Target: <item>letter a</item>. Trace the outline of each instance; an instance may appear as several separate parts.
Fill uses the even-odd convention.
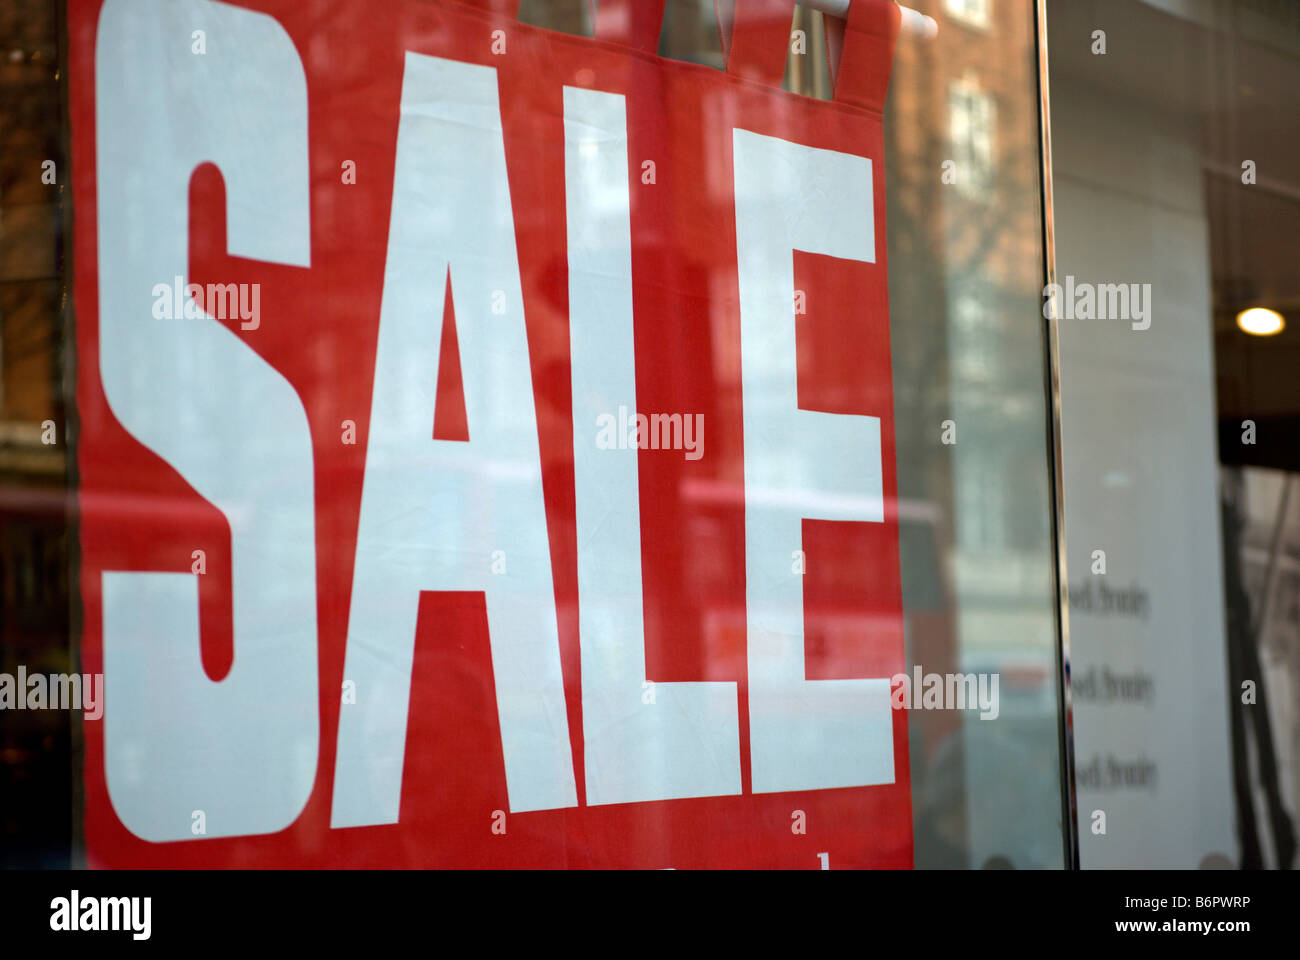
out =
[[[408,52],[405,63],[388,247],[344,674],[367,693],[340,717],[332,815],[333,827],[394,823],[398,820],[418,604],[421,591],[478,591],[485,596],[509,809],[514,812],[576,806],[576,782],[569,736],[524,310],[491,315],[492,291],[502,290],[512,304],[523,304],[495,69]],[[470,442],[432,439],[434,404],[426,385],[437,384],[443,317],[428,310],[427,277],[451,277]],[[496,549],[510,555],[510,576],[493,576],[487,564],[465,561]],[[413,199],[431,193],[439,197],[439,217]]]

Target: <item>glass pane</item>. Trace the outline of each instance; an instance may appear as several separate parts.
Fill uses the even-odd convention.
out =
[[[935,674],[967,673],[999,679],[998,717],[969,711],[918,711],[910,716],[917,867],[1061,867],[1064,861],[1055,592],[1043,330],[1040,306],[1042,261],[1034,11],[1029,3],[932,1],[912,5],[939,22],[935,38],[900,38],[885,116],[889,210],[890,305],[897,425],[900,510],[908,516],[902,546],[904,598],[909,630],[909,668]]]
[[[1300,9],[1293,3],[1108,0],[1087,5],[1048,0],[1065,490],[1080,856],[1083,868],[1294,867],[1300,760],[1297,611],[1294,599],[1297,520],[1292,492],[1300,396],[1295,379],[1300,183],[1294,158],[1300,145],[1295,105],[1300,76]],[[1278,325],[1247,332],[1249,308],[1267,308]]]
[[[20,0],[0,15],[3,205],[1,212],[3,673],[112,677],[112,725],[92,708],[31,710],[3,731],[4,863],[203,866],[1062,867],[1066,854],[1042,264],[1034,6],[1005,0],[913,0],[887,70],[891,5],[857,0],[853,30],[807,3],[785,16],[745,18],[761,5],[670,0],[660,22],[646,3],[522,0],[517,22],[487,3],[264,0],[200,6],[213,20],[183,29],[147,4]],[[174,42],[172,59],[141,54]]]

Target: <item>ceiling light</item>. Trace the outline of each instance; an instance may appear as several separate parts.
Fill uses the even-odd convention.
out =
[[[1285,322],[1281,314],[1273,310],[1262,307],[1253,307],[1239,312],[1236,318],[1237,326],[1246,333],[1259,336],[1267,336],[1279,333],[1285,327]]]

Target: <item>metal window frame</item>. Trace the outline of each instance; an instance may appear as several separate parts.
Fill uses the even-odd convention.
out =
[[[1062,826],[1065,868],[1080,870],[1077,798],[1074,759],[1067,560],[1063,479],[1063,448],[1060,381],[1059,317],[1051,310],[1052,316],[1044,319],[1045,383],[1049,405],[1046,427],[1051,455],[1052,518],[1051,531],[1055,557],[1054,578],[1057,597],[1057,627],[1056,662],[1058,682],[1058,721],[1061,765]],[[1035,0],[1036,56],[1037,68],[1043,275],[1045,287],[1056,282],[1056,266],[1048,42],[1046,0]]]

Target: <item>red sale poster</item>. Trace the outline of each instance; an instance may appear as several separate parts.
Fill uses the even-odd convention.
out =
[[[85,722],[84,833],[91,867],[911,867],[912,833],[906,712],[891,702],[890,678],[904,671],[887,288],[882,116],[899,13],[885,0],[855,0],[845,21],[828,18],[834,97],[823,101],[782,91],[794,2],[763,0],[718,4],[726,71],[656,56],[664,2],[600,0],[592,38],[519,23],[515,3],[441,0],[69,0],[83,670],[105,674],[104,716]]]

